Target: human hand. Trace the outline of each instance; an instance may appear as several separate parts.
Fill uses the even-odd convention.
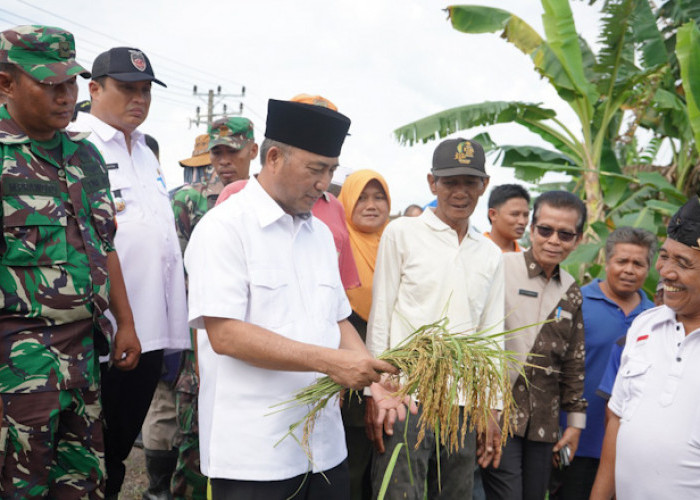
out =
[[[128,371],[133,369],[137,366],[141,352],[141,346],[133,325],[127,326],[119,326],[115,336],[112,351],[112,361],[114,366],[118,369],[124,371]]]
[[[396,374],[399,371],[394,366],[384,361],[378,360],[372,357],[367,351],[344,349],[333,350],[333,359],[330,360],[330,366],[327,373],[330,378],[341,386],[357,390],[359,390],[373,383],[379,381],[382,373]]]
[[[502,452],[501,441],[500,419],[498,410],[492,410],[489,418],[486,431],[477,437],[477,448],[476,452],[478,465],[482,467],[486,467],[490,464],[495,468],[499,467]]]
[[[560,461],[559,452],[563,447],[568,445],[569,449],[569,460],[572,461],[577,450],[581,431],[581,429],[573,427],[567,427],[559,441],[553,446],[553,462],[555,467],[559,467]]]
[[[378,453],[383,454],[385,450],[383,439],[383,434],[380,426],[375,425],[378,410],[375,404],[373,396],[364,396],[365,406],[365,416],[364,414],[365,432],[367,437],[373,444]]]
[[[371,385],[371,390],[373,398],[372,407],[372,420],[367,423],[367,411],[366,414],[366,427],[371,425],[371,431],[368,431],[368,436],[373,441],[378,452],[384,453],[383,434],[393,435],[393,426],[396,421],[404,421],[406,418],[406,408],[413,414],[417,414],[418,409],[416,404],[411,397],[407,395],[400,398],[393,395],[400,387],[393,383],[385,375],[380,383],[375,383]]]

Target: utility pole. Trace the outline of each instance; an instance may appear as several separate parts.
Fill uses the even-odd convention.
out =
[[[242,114],[243,108],[243,103],[239,102],[238,111],[229,111],[225,102],[222,107],[223,110],[220,114],[214,111],[215,106],[223,100],[227,98],[241,98],[245,97],[245,86],[241,86],[241,92],[237,94],[222,94],[222,87],[217,85],[216,93],[212,88],[205,93],[198,93],[197,85],[193,86],[193,95],[199,97],[207,97],[206,125],[208,129],[216,118],[221,117],[226,117],[230,115],[238,115]],[[196,106],[196,117],[189,119],[190,125],[194,123],[199,126],[203,118],[200,107]]]

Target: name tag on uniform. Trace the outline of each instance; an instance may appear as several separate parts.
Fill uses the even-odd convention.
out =
[[[118,169],[118,163],[107,163],[105,166],[107,170],[111,170]]]
[[[523,289],[519,289],[518,293],[520,294],[518,295],[522,295],[530,297],[534,297],[534,298],[538,297],[538,292],[534,291],[527,290]]]

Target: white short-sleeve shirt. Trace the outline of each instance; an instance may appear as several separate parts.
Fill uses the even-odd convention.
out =
[[[194,230],[185,254],[185,260],[189,281],[189,317],[191,327],[204,329],[204,317],[231,318],[255,324],[294,340],[337,349],[340,341],[338,322],[350,316],[351,309],[341,283],[333,238],[328,228],[316,218],[292,217],[284,212],[255,179],[251,179],[242,191],[208,212]],[[206,335],[198,335],[200,378],[199,409],[201,471],[209,477],[244,480],[282,480],[306,473],[310,469],[316,472],[336,467],[347,457],[343,428],[337,401],[331,401],[316,421],[310,440],[311,462],[297,441],[290,437],[280,441],[293,423],[301,419],[309,409],[305,407],[274,413],[272,406],[291,399],[296,391],[313,383],[320,374],[313,372],[291,372],[263,369],[229,356],[215,354]]]
[[[700,328],[686,335],[682,323],[678,322],[674,312],[665,305],[645,311],[637,317],[629,329],[609,407],[621,419],[617,439],[615,473],[616,494],[619,500],[668,499],[700,499]]]
[[[183,263],[167,188],[157,159],[145,143],[144,134],[137,130],[131,133],[131,152],[127,149],[124,134],[92,115],[81,112],[69,128],[78,131],[90,131],[89,141],[93,142],[104,158],[117,211],[117,230],[115,238],[115,248],[118,254],[137,333],[143,352],[165,349],[187,349],[191,347],[186,310],[187,304]],[[113,316],[109,314],[111,321],[115,324]]]

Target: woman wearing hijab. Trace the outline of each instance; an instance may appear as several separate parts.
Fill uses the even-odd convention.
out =
[[[385,180],[380,174],[372,170],[365,169],[354,172],[345,179],[338,198],[344,207],[352,251],[362,285],[346,291],[353,310],[349,319],[365,341],[372,298],[372,286],[376,257],[381,236],[389,220],[390,202],[389,190]],[[363,500],[371,498],[371,485],[369,477],[370,462],[372,454],[372,443],[365,434],[365,403],[354,396],[346,399],[342,411],[346,437],[351,484],[351,499],[356,500]]]

